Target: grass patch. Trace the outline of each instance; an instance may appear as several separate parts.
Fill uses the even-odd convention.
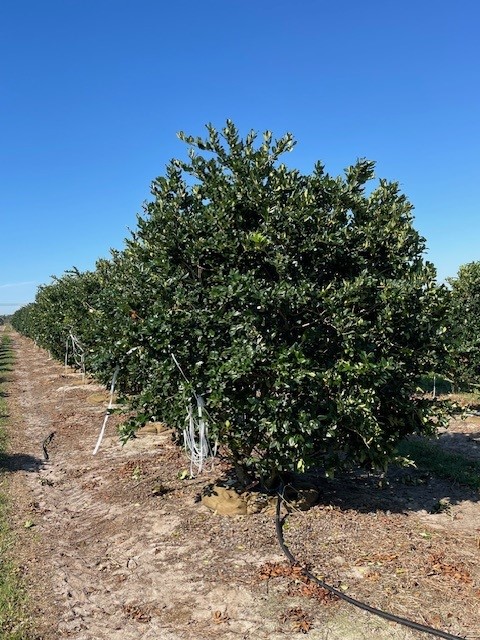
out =
[[[480,395],[477,393],[461,392],[449,394],[444,398],[454,403],[463,409],[470,410],[478,410],[480,407]]]
[[[398,451],[401,456],[406,457],[414,461],[416,466],[420,469],[428,471],[441,478],[447,479],[456,483],[480,490],[480,463],[467,458],[460,454],[448,452],[443,450],[439,442],[416,438],[403,441],[398,447]]]
[[[451,401],[463,408],[480,408],[480,386],[472,383],[455,388],[452,380],[441,375],[431,373],[420,377],[417,381],[417,385],[420,390],[425,393],[431,394],[435,393],[437,397]]]
[[[420,377],[417,384],[421,388],[423,392],[428,393],[433,393],[434,389],[435,389],[436,394],[448,394],[453,392],[453,386],[451,380],[443,376],[432,373]]]
[[[26,594],[21,582],[18,570],[15,565],[11,553],[13,542],[13,534],[9,526],[9,506],[6,493],[6,471],[0,467],[0,627],[2,640],[31,640],[35,637],[30,630],[30,618],[28,612]],[[8,372],[12,370],[13,358],[10,346],[10,337],[6,334],[2,334],[0,344],[0,456],[5,451],[7,443],[7,437],[5,429],[8,418],[5,387],[8,380]]]

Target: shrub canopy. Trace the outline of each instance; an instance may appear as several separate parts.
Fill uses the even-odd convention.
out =
[[[90,351],[90,366],[104,377],[117,361],[123,364],[119,381],[145,420],[153,415],[183,429],[187,403],[197,394],[204,398],[209,415],[211,433],[225,445],[240,473],[270,479],[278,472],[299,469],[321,462],[331,469],[350,461],[382,467],[392,455],[399,439],[415,431],[432,432],[438,407],[415,395],[418,376],[431,370],[440,350],[443,330],[444,291],[435,284],[435,268],[423,259],[424,241],[412,226],[412,207],[396,183],[381,180],[373,190],[369,185],[374,176],[374,162],[359,160],[340,177],[331,177],[318,162],[309,176],[286,166],[280,158],[295,145],[291,134],[275,141],[267,130],[260,142],[253,131],[243,139],[230,121],[220,133],[210,125],[205,139],[178,134],[190,147],[188,161],[173,160],[152,186],[152,198],[124,250],[97,264],[94,311],[88,314],[89,327],[82,329]]]
[[[456,387],[472,390],[480,388],[480,262],[476,261],[461,266],[456,277],[448,279],[451,289],[451,302],[448,320],[449,329],[448,333],[451,350],[451,362],[452,376]]]

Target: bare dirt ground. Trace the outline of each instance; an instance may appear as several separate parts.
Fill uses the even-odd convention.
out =
[[[28,340],[13,333],[16,364],[9,390],[11,440],[9,459],[10,487],[15,506],[14,526],[18,534],[17,550],[25,579],[33,595],[38,640],[121,640],[286,639],[306,631],[312,640],[409,640],[428,636],[384,621],[329,596],[307,583],[287,563],[277,544],[273,516],[264,513],[231,517],[215,515],[196,500],[201,490],[225,471],[224,463],[194,479],[181,480],[178,473],[189,466],[185,456],[168,434],[135,439],[122,448],[115,431],[117,417],[111,417],[99,454],[92,456],[108,397],[97,384],[81,384],[78,374],[68,373]],[[319,480],[321,502],[308,511],[290,514],[284,535],[293,552],[317,574],[347,593],[395,613],[469,639],[480,638],[480,493],[439,480],[415,470],[396,470],[380,483],[376,476],[350,474],[333,481]],[[480,419],[454,422],[442,437],[449,448],[461,447],[466,454],[479,459]],[[45,460],[41,442],[54,431],[55,435],[48,447],[49,460]]]

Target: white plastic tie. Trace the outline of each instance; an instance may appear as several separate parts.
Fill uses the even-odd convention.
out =
[[[80,342],[72,332],[70,331],[66,341],[65,354],[65,373],[67,372],[68,362],[69,349],[69,345],[71,345],[71,351],[74,361],[77,366],[81,371],[83,381],[85,378],[85,365],[84,350]]]
[[[188,453],[190,460],[190,476],[194,477],[194,468],[201,474],[206,459],[215,457],[217,449],[217,442],[213,451],[209,443],[208,436],[208,426],[204,416],[209,416],[205,408],[205,403],[202,396],[195,394],[196,406],[197,412],[195,417],[193,405],[189,404],[187,411],[187,426],[183,431],[184,443],[185,449]],[[191,387],[190,381],[188,379],[174,354],[172,352],[171,357],[187,384]]]
[[[103,439],[107,424],[113,405],[113,398],[116,381],[120,370],[120,366],[118,364],[113,374],[110,390],[110,397],[108,406],[106,412],[101,430],[95,447],[93,451],[93,455],[96,455],[100,447],[101,443]]]

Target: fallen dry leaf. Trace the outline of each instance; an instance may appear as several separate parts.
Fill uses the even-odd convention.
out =
[[[226,612],[223,612],[219,610],[217,610],[212,613],[212,621],[216,624],[220,624],[228,622],[230,618]]]
[[[130,618],[138,622],[146,623],[151,621],[151,617],[150,612],[148,608],[137,605],[130,604],[132,605],[123,605],[122,609],[125,615]]]
[[[297,632],[307,634],[312,627],[312,621],[309,615],[300,607],[295,607],[290,609],[283,615],[282,619],[282,623],[291,622],[291,630]]]

